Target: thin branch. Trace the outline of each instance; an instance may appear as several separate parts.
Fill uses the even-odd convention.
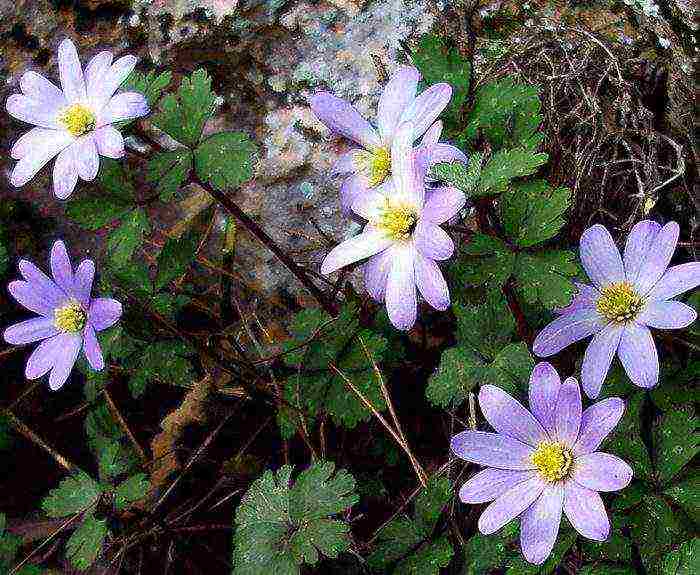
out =
[[[144,450],[139,443],[134,435],[113,399],[107,388],[103,388],[103,394],[112,413],[115,418],[126,434],[143,463],[148,463],[149,459]]]

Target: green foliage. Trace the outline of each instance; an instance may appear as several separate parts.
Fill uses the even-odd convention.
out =
[[[11,431],[10,423],[8,419],[4,414],[0,414],[0,451],[8,450],[12,446],[13,442]]]
[[[190,265],[196,257],[196,252],[201,238],[199,233],[192,231],[179,238],[169,238],[166,242],[158,257],[158,266],[154,284],[156,290],[160,290],[173,280],[177,279],[185,273]]]
[[[150,232],[150,224],[145,211],[139,208],[134,210],[124,217],[120,226],[111,232],[107,240],[107,248],[112,266],[116,268],[122,268],[131,258],[135,250],[143,244],[144,235]]]
[[[511,522],[503,531],[493,535],[487,536],[477,533],[468,540],[465,547],[465,563],[464,575],[482,575],[503,566],[506,560],[507,554],[507,545],[512,537],[512,532],[517,528],[515,522]]]
[[[612,518],[611,534],[607,540],[600,542],[581,538],[582,544],[581,543],[584,558],[589,561],[605,561],[615,563],[623,563],[630,564],[632,555],[632,547],[630,539],[622,531],[628,527],[628,520],[625,514],[617,513]]]
[[[426,388],[426,397],[432,405],[445,409],[456,408],[467,398],[468,392],[474,390],[478,380],[474,377],[475,366],[479,360],[472,351],[463,347],[454,347],[443,351],[438,369],[431,375]]]
[[[211,79],[205,70],[199,69],[192,73],[189,78],[183,78],[177,94],[168,94],[161,99],[160,106],[160,111],[152,117],[152,123],[182,144],[194,148],[199,142],[205,123],[212,116],[214,109],[214,94],[211,90]]]
[[[501,150],[493,154],[483,167],[478,188],[474,191],[473,196],[481,196],[499,194],[507,189],[513,179],[534,174],[538,169],[548,161],[548,155],[544,153],[536,153],[533,149],[517,148]]]
[[[459,342],[486,358],[493,359],[511,339],[515,331],[515,321],[502,294],[495,290],[488,293],[482,303],[468,304],[462,304],[458,303],[453,306],[457,321],[457,336]]]
[[[670,486],[664,490],[664,494],[679,506],[686,511],[690,518],[700,518],[700,472],[696,471],[689,474],[689,476]]]
[[[700,435],[697,430],[700,425],[697,416],[690,406],[665,413],[655,430],[654,443],[656,471],[661,482],[666,482],[675,476],[700,450]]]
[[[57,488],[53,489],[42,501],[42,507],[45,513],[50,517],[58,518],[82,512],[96,504],[102,493],[101,487],[88,475],[81,471],[63,479]]]
[[[72,534],[66,544],[66,556],[74,567],[81,571],[88,569],[95,561],[101,552],[103,542],[107,535],[107,520],[97,520],[92,514],[89,514]]]
[[[142,93],[146,98],[150,107],[154,107],[158,102],[163,91],[167,88],[171,81],[172,75],[170,71],[165,71],[159,74],[153,71],[144,73],[134,70],[121,86],[122,90]]]
[[[105,402],[103,401],[94,406],[88,414],[85,421],[85,431],[88,438],[88,445],[97,458],[100,477],[104,482],[110,482],[120,475],[132,472],[137,464],[136,455],[122,428],[115,420]]]
[[[457,283],[462,286],[467,285],[479,286],[489,289],[499,288],[504,285],[508,278],[512,275],[516,260],[516,256],[511,250],[501,239],[477,232],[472,238],[470,242],[463,247],[460,258],[454,263],[452,271]]]
[[[641,436],[641,430],[640,417],[646,398],[643,391],[636,391],[626,400],[626,408],[622,419],[608,439],[608,448],[630,464],[633,468],[635,479],[650,479],[652,475],[652,468],[650,456]]]
[[[641,505],[632,512],[629,519],[632,539],[638,544],[643,565],[650,575],[661,574],[660,565],[666,554],[672,550],[686,536],[686,530],[682,525],[680,519],[670,506],[660,497],[653,495],[647,495]]]
[[[353,477],[343,469],[334,474],[335,465],[330,462],[318,462],[300,474],[294,483],[291,482],[292,466],[284,466],[276,472],[267,471],[249,487],[236,511],[233,556],[233,575],[298,574],[303,563],[317,564],[320,554],[334,558],[347,549],[350,543],[348,535],[349,527],[345,522],[332,518],[358,502]]]
[[[442,568],[446,568],[449,564],[454,554],[454,549],[447,535],[443,535],[429,542],[428,542],[417,551],[401,561],[394,571],[394,575],[440,575]]]
[[[548,575],[555,572],[566,554],[576,541],[576,533],[570,526],[566,520],[563,519],[557,541],[551,554],[545,562],[541,565],[534,565],[527,562],[524,558],[519,550],[511,552],[506,562],[507,568],[504,575]]]
[[[6,246],[2,239],[0,239],[0,275],[4,275],[9,267],[9,254],[7,250]]]
[[[523,253],[518,253],[513,271],[514,280],[524,301],[530,304],[540,303],[544,308],[551,309],[568,306],[577,290],[571,279],[578,273],[578,266],[576,262],[576,256],[573,252],[560,250],[538,252],[533,254]]]
[[[191,151],[185,148],[168,151],[157,152],[149,161],[146,176],[147,181],[156,185],[156,189],[159,193],[161,201],[166,202],[171,201],[179,189],[187,179],[193,166],[193,155]]]
[[[123,473],[128,469],[129,461],[119,441],[115,440],[108,440],[103,443],[99,452],[98,464],[100,477],[103,481],[110,481]]]
[[[679,548],[668,553],[664,558],[661,567],[661,575],[693,575],[700,572],[700,538],[696,537],[683,543]]]
[[[482,164],[484,153],[476,152],[469,156],[469,163],[465,166],[462,162],[440,163],[432,166],[430,176],[449,185],[458,188],[468,197],[473,195],[479,182],[481,175]]]
[[[182,342],[165,340],[149,344],[143,350],[135,365],[135,371],[129,382],[129,387],[134,398],[141,397],[149,383],[155,381],[166,382],[171,385],[185,386],[192,383],[194,376],[193,369],[188,357],[192,355],[192,350]]]
[[[257,151],[256,145],[250,140],[246,134],[239,132],[220,132],[206,139],[199,145],[194,154],[194,160],[196,172],[199,178],[217,188],[223,190],[234,188],[249,180],[252,176],[254,163]]]
[[[143,473],[138,474],[130,477],[118,485],[115,490],[114,499],[114,504],[115,510],[120,511],[128,508],[131,504],[144,498],[148,493],[151,487],[147,475]]]

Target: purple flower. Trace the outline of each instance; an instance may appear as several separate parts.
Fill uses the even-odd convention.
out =
[[[77,359],[81,347],[90,366],[98,372],[104,368],[102,353],[95,333],[116,324],[122,313],[122,306],[118,301],[108,298],[92,298],[91,293],[95,270],[94,261],[87,259],[82,261],[74,273],[65,245],[62,241],[56,241],[52,247],[50,261],[52,280],[28,260],[19,260],[19,270],[24,279],[11,282],[8,287],[10,294],[22,305],[39,316],[8,327],[4,332],[4,339],[11,344],[25,344],[43,340],[30,356],[24,373],[29,380],[41,377],[50,371],[49,385],[52,390],[57,390],[65,383]]]
[[[450,305],[449,289],[436,261],[450,258],[455,246],[447,233],[438,226],[456,215],[466,202],[464,194],[457,189],[448,187],[425,190],[426,158],[431,149],[426,149],[414,156],[412,148],[414,125],[406,121],[398,130],[392,142],[391,165],[393,176],[384,184],[356,198],[351,209],[368,221],[361,233],[335,247],[323,261],[321,271],[325,274],[366,258],[370,258],[364,269],[365,283],[370,294],[378,301],[385,300],[389,317],[394,326],[403,330],[411,329],[417,314],[417,288],[428,303],[437,310],[446,310]]]
[[[112,63],[113,55],[109,52],[101,52],[92,58],[83,73],[75,46],[70,39],[64,39],[58,49],[58,66],[62,90],[36,72],[26,72],[19,81],[22,94],[13,94],[7,99],[6,108],[11,116],[36,126],[17,140],[11,150],[11,157],[18,160],[9,179],[14,186],[20,187],[27,183],[40,169],[56,156],[53,172],[54,192],[57,198],[64,199],[71,195],[79,177],[88,182],[96,177],[99,167],[99,154],[111,158],[119,158],[124,155],[124,142],[121,133],[110,124],[146,115],[150,109],[143,94],[132,92],[114,93],[133,70],[137,60],[133,55],[124,56]]]
[[[580,239],[580,255],[583,266],[594,285],[578,285],[579,292],[570,305],[557,311],[561,315],[539,333],[533,344],[533,352],[540,357],[551,356],[572,343],[590,336],[594,336],[585,353],[582,367],[582,386],[589,398],[597,398],[616,351],[630,380],[636,385],[647,388],[654,387],[658,383],[659,369],[658,355],[649,328],[680,329],[692,324],[698,315],[689,305],[669,299],[700,285],[700,261],[668,267],[676,246],[679,234],[679,224],[671,222],[662,227],[654,221],[645,220],[636,224],[629,235],[622,258],[606,227],[595,225],[585,231]]]
[[[370,125],[351,104],[326,92],[319,93],[311,98],[311,108],[322,123],[334,132],[354,141],[361,146],[343,154],[332,169],[332,174],[348,176],[341,187],[341,203],[344,213],[348,213],[355,199],[368,190],[384,183],[391,176],[392,163],[391,150],[399,125],[412,121],[414,130],[411,139],[411,144],[422,136],[421,148],[431,147],[432,152],[428,159],[429,165],[441,162],[460,161],[466,163],[468,159],[459,149],[449,145],[438,143],[442,129],[442,122],[434,122],[448,104],[453,91],[448,83],[435,84],[416,97],[417,84],[422,76],[415,67],[402,66],[392,77],[384,89],[378,104],[377,129]]]
[[[459,495],[462,502],[475,504],[490,502],[478,520],[479,530],[486,535],[494,533],[516,517],[520,517],[520,536],[523,555],[531,563],[542,564],[550,554],[556,540],[563,511],[574,528],[584,537],[598,541],[606,540],[610,531],[610,523],[599,493],[621,490],[630,483],[633,473],[629,465],[614,455],[596,451],[604,439],[618,423],[624,411],[624,402],[619,398],[609,398],[592,405],[582,412],[581,394],[576,380],[570,377],[562,384],[556,371],[548,362],[536,365],[530,377],[529,400],[532,413],[499,387],[483,385],[479,395],[480,410],[496,432],[465,431],[451,438],[451,448],[459,458],[488,467],[468,480],[460,489]]]

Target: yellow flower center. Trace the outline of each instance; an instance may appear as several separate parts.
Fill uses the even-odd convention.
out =
[[[375,225],[385,231],[389,237],[395,240],[404,240],[408,238],[414,230],[417,219],[415,208],[405,205],[388,206],[388,205],[382,212],[378,220]]]
[[[549,482],[555,482],[566,478],[571,470],[573,462],[573,458],[571,450],[560,443],[546,442],[542,442],[531,457],[532,462],[537,468],[541,476]]]
[[[628,321],[634,318],[641,309],[644,302],[642,297],[638,295],[630,284],[626,282],[621,282],[610,285],[602,290],[602,294],[596,303],[596,307],[599,313],[609,320],[620,323]]]
[[[365,175],[368,179],[368,187],[374,187],[382,183],[390,173],[391,169],[391,156],[388,148],[376,148],[370,151],[360,151],[355,156],[355,163],[357,170]]]
[[[67,131],[76,137],[80,136],[95,129],[95,124],[96,120],[95,116],[90,109],[81,104],[76,103],[64,110],[59,117],[59,121],[64,125]]]
[[[71,300],[65,305],[54,310],[54,324],[57,329],[63,332],[77,332],[82,330],[86,322],[86,314],[82,306],[75,300]]]

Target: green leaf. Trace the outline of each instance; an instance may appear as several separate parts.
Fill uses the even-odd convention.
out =
[[[564,556],[574,544],[576,540],[576,532],[564,521],[554,548],[546,561],[541,565],[534,565],[527,562],[524,558],[519,550],[510,556],[507,563],[506,575],[547,575],[554,572],[563,560]]]
[[[641,437],[641,412],[646,399],[646,394],[642,390],[633,392],[626,402],[626,407],[623,417],[608,439],[608,449],[629,463],[633,467],[635,477],[639,479],[650,479],[652,475],[652,469],[649,453]]]
[[[178,312],[191,301],[189,297],[184,295],[168,293],[158,293],[150,301],[150,307],[159,314],[173,320]]]
[[[455,347],[445,350],[442,354],[440,364],[436,371],[431,375],[426,388],[426,397],[431,404],[444,409],[457,408],[467,397],[469,392],[476,387],[478,380],[475,376],[475,370],[481,369],[481,362],[474,352],[463,347]]]
[[[654,444],[656,471],[661,482],[666,482],[675,476],[700,450],[700,436],[698,429],[700,421],[690,406],[665,413],[655,430],[654,439]]]
[[[169,238],[166,242],[158,257],[158,266],[154,284],[156,291],[159,291],[172,281],[178,278],[184,274],[195,258],[200,239],[200,234],[192,231],[180,238]]]
[[[211,79],[205,70],[199,68],[188,78],[183,78],[177,94],[168,94],[161,99],[159,112],[152,117],[153,124],[178,141],[189,147],[195,147],[199,141],[206,121],[212,116],[214,109],[214,94],[211,90]]]
[[[151,487],[148,477],[145,473],[140,473],[127,479],[117,486],[115,492],[114,505],[116,511],[121,511],[127,508],[133,503],[146,497]]]
[[[668,504],[656,496],[648,496],[638,508],[630,514],[629,520],[632,538],[638,547],[644,567],[651,574],[659,573],[659,565],[664,556],[682,539],[686,532],[681,525],[677,516]]]
[[[50,491],[49,495],[42,500],[42,508],[47,515],[54,518],[63,517],[81,512],[95,504],[102,493],[100,485],[86,474],[82,471],[63,479],[58,487]]]
[[[584,558],[589,561],[606,561],[627,564],[631,564],[632,551],[630,539],[624,535],[623,528],[627,527],[627,518],[623,515],[615,514],[612,519],[612,526],[611,533],[607,540],[600,542],[587,539],[581,537],[581,545]]]
[[[679,548],[668,553],[664,558],[661,567],[661,575],[697,575],[700,571],[700,538],[697,537],[683,543]]]
[[[158,74],[153,71],[144,73],[134,70],[127,78],[121,86],[122,90],[139,92],[145,96],[150,107],[153,108],[157,103],[163,91],[167,88],[170,83],[172,76],[171,71],[165,71]]]
[[[351,475],[341,469],[334,475],[335,466],[329,462],[317,462],[299,476],[292,486],[291,481],[292,466],[284,466],[275,473],[267,471],[249,488],[236,511],[233,558],[233,573],[237,575],[298,574],[300,566],[305,563],[317,564],[320,554],[329,557],[336,557],[348,548],[350,541],[348,536],[349,525],[333,517],[356,503],[355,482]]]
[[[461,257],[452,265],[451,273],[456,279],[456,284],[465,285],[482,286],[487,289],[494,289],[502,287],[513,272],[516,256],[504,242],[498,238],[483,234],[477,233],[461,251]]]
[[[5,451],[9,449],[12,445],[13,441],[13,437],[11,431],[11,426],[8,418],[4,415],[0,413],[0,451]]]
[[[0,537],[1,539],[3,535],[6,527],[6,517],[4,513],[0,513]]]
[[[9,254],[5,245],[1,239],[0,242],[0,276],[5,274],[9,266]]]
[[[100,449],[98,462],[99,466],[99,471],[101,479],[108,482],[128,470],[129,462],[119,442],[115,440],[104,442]]]
[[[431,534],[444,509],[449,503],[453,496],[452,488],[448,478],[433,475],[429,478],[425,488],[421,492],[415,500],[414,520],[417,530],[422,536],[427,537]]]
[[[130,260],[135,250],[142,245],[143,241],[144,235],[150,232],[150,224],[145,212],[141,208],[134,210],[125,217],[119,227],[110,233],[107,242],[107,247],[112,265],[116,268],[121,268]]]
[[[682,508],[686,511],[691,518],[700,518],[700,472],[694,470],[688,477],[664,490],[664,494],[669,497]]]
[[[206,139],[197,148],[194,155],[195,167],[198,177],[202,180],[221,190],[231,189],[241,185],[252,177],[257,148],[245,133],[237,132],[220,132]]]
[[[483,575],[501,567],[505,563],[507,552],[506,544],[508,543],[507,538],[502,535],[496,534],[488,536],[477,533],[468,540],[465,549],[465,559],[466,563],[463,575]]]
[[[101,552],[103,543],[107,535],[107,520],[98,520],[91,514],[85,518],[80,526],[73,533],[66,544],[66,555],[72,565],[78,570],[83,571],[89,568],[94,563]]]
[[[637,575],[637,571],[631,567],[623,567],[611,565],[589,565],[583,566],[577,575]]]
[[[158,152],[149,161],[146,176],[147,181],[155,184],[161,201],[168,202],[172,200],[174,196],[189,176],[193,163],[193,153],[188,149],[176,149],[178,150]]]
[[[524,342],[509,343],[497,354],[488,371],[484,376],[484,382],[500,387],[516,398],[524,399],[527,395],[530,376],[535,364],[533,358]]]
[[[541,303],[545,308],[550,309],[568,306],[577,290],[571,279],[576,276],[578,269],[575,253],[568,251],[544,251],[532,254],[521,252],[517,256],[513,272],[516,284],[525,301],[530,304]]]
[[[475,304],[463,304],[457,303],[452,307],[457,318],[457,340],[476,352],[489,359],[494,359],[496,356],[511,339],[515,332],[515,323],[502,292],[494,290],[488,293],[483,303]]]
[[[134,398],[141,397],[149,382],[158,381],[172,385],[186,386],[191,383],[194,377],[193,369],[188,357],[192,355],[192,350],[181,341],[158,341],[147,346],[144,350],[136,367],[136,371],[129,381],[129,387]]]
[[[442,569],[448,566],[454,554],[454,549],[447,535],[442,535],[434,541],[430,541],[408,557],[399,563],[392,575],[440,575]]]
[[[136,455],[123,430],[115,420],[105,402],[103,401],[94,406],[85,419],[85,429],[90,449],[96,454],[101,465],[106,468],[100,472],[112,470],[118,467],[122,469],[117,474],[131,472],[136,466],[138,462]],[[107,448],[116,444],[120,446],[118,450],[114,447]],[[103,462],[101,461],[103,456],[107,459]],[[112,478],[107,476],[106,480]]]
[[[494,154],[488,161],[482,169],[480,183],[473,196],[491,195],[500,193],[506,190],[513,179],[533,174],[544,164],[548,162],[548,155],[544,153],[537,153],[531,150],[519,148],[501,150]]]
[[[469,155],[469,162],[466,166],[461,162],[439,163],[432,166],[430,174],[432,178],[440,180],[446,184],[457,188],[464,192],[467,197],[473,195],[481,176],[483,153],[477,152]]]

